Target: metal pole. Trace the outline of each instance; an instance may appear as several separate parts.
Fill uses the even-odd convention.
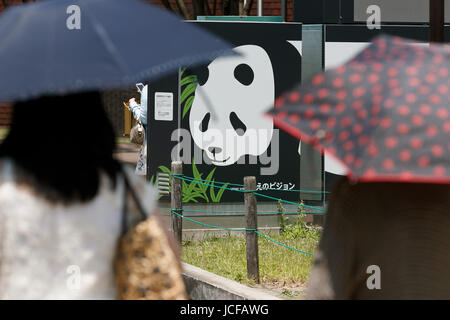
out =
[[[443,43],[445,40],[445,7],[444,0],[429,0],[429,8],[430,30],[430,42],[439,42]]]
[[[286,0],[281,0],[281,13],[282,21],[285,22],[286,20]]]
[[[306,81],[307,79],[320,72],[324,69],[324,61],[325,35],[324,26],[320,24],[304,24],[302,27],[302,62],[301,75],[302,81]],[[300,189],[306,190],[323,191],[324,187],[323,179],[324,163],[322,154],[318,152],[309,144],[301,143],[300,148]],[[321,201],[323,196],[319,192],[315,194],[300,192],[300,200],[313,201]]]
[[[256,281],[256,283],[260,283],[259,274],[259,267],[258,244],[258,235],[253,231],[246,231],[246,246],[247,268],[247,275],[248,279],[252,279]],[[245,208],[246,212],[246,225],[248,229],[257,230],[257,208],[256,197],[253,192],[246,192],[244,195]],[[256,179],[253,175],[248,177],[244,177],[244,190],[247,191],[256,190]]]
[[[171,209],[177,213],[182,215],[182,180],[172,176],[171,204]],[[176,215],[172,213],[171,216],[171,229],[173,233],[175,240],[176,238],[177,243],[181,245],[182,237],[182,217]],[[171,171],[172,175],[182,175],[182,163],[178,161],[174,161],[171,165]]]
[[[263,2],[262,0],[258,0],[257,5],[258,9],[257,7],[257,14],[258,16],[262,16],[263,14]]]

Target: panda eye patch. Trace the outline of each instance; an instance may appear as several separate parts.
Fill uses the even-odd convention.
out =
[[[204,117],[201,123],[200,124],[199,128],[201,132],[204,132],[208,130],[208,126],[210,119],[210,113],[208,112]]]
[[[234,129],[239,136],[243,136],[245,133],[247,128],[245,124],[241,121],[235,112],[231,112],[229,118],[230,116],[230,121]]]
[[[197,77],[197,82],[199,86],[203,86],[208,80],[209,76],[209,70],[207,66],[203,66],[196,69],[195,68],[195,73]]]
[[[253,82],[254,78],[254,73],[250,66],[247,64],[239,64],[234,70],[234,77],[242,84],[246,86],[250,85]]]

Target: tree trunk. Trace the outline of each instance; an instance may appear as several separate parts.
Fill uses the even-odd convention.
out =
[[[238,2],[238,6],[239,16],[243,16],[244,14],[244,0],[239,0]]]
[[[244,7],[244,15],[248,16],[249,14],[250,16],[250,12],[252,8],[253,2],[253,0],[247,0],[247,2]]]
[[[183,16],[186,20],[190,20],[192,19],[185,5],[184,0],[176,0],[176,3],[179,10]]]

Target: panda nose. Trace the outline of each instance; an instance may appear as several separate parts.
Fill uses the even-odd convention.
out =
[[[220,153],[222,150],[222,148],[218,147],[210,147],[208,148],[209,152],[211,152],[214,156],[216,153]]]

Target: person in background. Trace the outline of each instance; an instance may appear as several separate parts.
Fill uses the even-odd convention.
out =
[[[121,234],[125,199],[125,173],[146,212],[160,221],[156,201],[156,191],[113,158],[115,146],[115,134],[102,105],[100,93],[92,92],[61,97],[57,96],[39,98],[31,101],[18,103],[14,106],[12,122],[8,136],[0,146],[0,299],[114,299],[117,295],[114,277],[114,259]],[[171,250],[178,256],[175,242],[166,234],[171,245]]]
[[[142,125],[143,125],[145,130],[145,134],[147,134],[147,113],[148,91],[148,85],[144,85],[146,86],[143,86],[142,91],[137,85],[137,91],[140,95],[140,105],[136,102],[135,98],[131,98],[129,101],[130,110],[132,111],[133,115],[133,117],[137,120],[141,120]]]
[[[129,107],[133,115],[136,120],[140,120],[144,128],[145,135],[145,139],[144,144],[140,149],[138,157],[137,166],[136,164],[135,174],[145,176],[147,171],[147,140],[148,136],[147,123],[147,115],[148,93],[148,85],[136,84],[137,90],[140,95],[140,106],[136,101],[134,97],[129,100]]]

